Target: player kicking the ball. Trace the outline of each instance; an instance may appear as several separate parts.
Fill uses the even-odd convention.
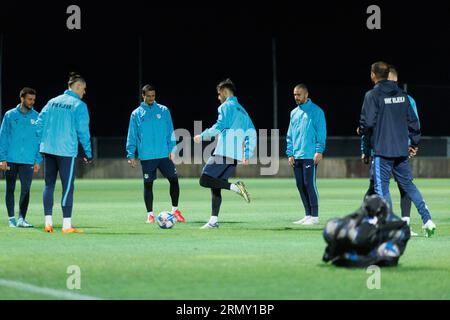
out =
[[[228,180],[235,172],[238,161],[242,161],[243,165],[248,165],[256,146],[256,130],[247,112],[239,103],[234,94],[236,90],[232,81],[229,79],[221,82],[217,87],[218,98],[221,103],[218,109],[218,118],[216,124],[193,138],[196,143],[218,136],[218,141],[213,156],[211,156],[204,167],[199,181],[201,186],[207,188],[211,188],[212,204],[212,212],[209,222],[204,225],[201,229],[213,229],[219,227],[218,220],[218,216],[222,199],[221,194],[222,189],[233,191],[242,196],[246,202],[250,202],[250,198],[243,182],[229,183]]]
[[[142,95],[143,101],[138,108],[133,111],[130,118],[126,149],[128,162],[133,169],[136,165],[136,150],[142,167],[144,182],[144,200],[148,214],[146,223],[154,223],[155,219],[153,211],[153,182],[156,178],[156,169],[159,169],[162,174],[167,178],[170,184],[170,195],[172,202],[172,213],[179,222],[186,222],[178,208],[179,192],[180,194],[179,184],[175,166],[173,162],[176,142],[171,115],[168,108],[155,102],[156,91],[154,87],[150,85],[145,85],[142,89]]]

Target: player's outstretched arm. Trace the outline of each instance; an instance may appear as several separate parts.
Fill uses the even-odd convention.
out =
[[[210,128],[204,130],[200,135],[201,141],[203,140],[207,140],[217,135],[224,130],[228,128],[228,124],[229,120],[228,117],[228,113],[226,105],[223,105],[218,108],[218,118],[215,124]],[[195,138],[194,136],[194,140],[195,142]]]

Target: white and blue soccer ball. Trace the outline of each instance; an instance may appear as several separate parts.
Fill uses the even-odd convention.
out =
[[[162,211],[164,212],[159,213],[156,219],[157,222],[161,229],[169,229],[173,227],[176,221],[176,219],[174,215],[170,212],[166,211]]]

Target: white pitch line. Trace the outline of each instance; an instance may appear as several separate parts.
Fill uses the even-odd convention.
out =
[[[45,295],[54,297],[62,299],[73,300],[101,300],[103,299],[91,296],[83,295],[71,292],[43,287],[40,287],[33,285],[21,282],[3,279],[0,278],[0,286],[7,287],[23,291]]]

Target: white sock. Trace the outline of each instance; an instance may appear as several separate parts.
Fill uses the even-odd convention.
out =
[[[68,229],[72,227],[71,222],[71,218],[63,218],[63,229]]]
[[[428,222],[423,225],[426,227],[427,227],[431,225],[431,226],[434,225],[433,221],[431,219],[427,221]]]
[[[52,219],[52,215],[45,215],[45,225],[53,225]]]
[[[148,212],[148,216],[154,216],[153,211],[152,212]]]
[[[236,193],[240,193],[240,189],[238,188],[236,184],[232,183],[230,187],[230,190],[236,192]]]
[[[406,222],[409,227],[410,224],[410,217],[402,217],[401,219]]]
[[[216,216],[211,216],[209,222],[209,224],[213,224],[217,223],[218,219],[218,217]]]
[[[178,211],[178,207],[176,207],[172,206],[172,213],[176,211],[177,209]]]

